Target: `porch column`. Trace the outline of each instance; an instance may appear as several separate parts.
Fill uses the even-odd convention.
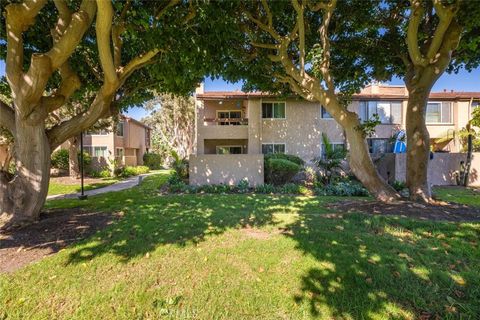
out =
[[[261,154],[261,128],[262,124],[261,119],[261,99],[254,99],[256,100],[249,99],[248,102],[247,115],[248,113],[248,154]]]

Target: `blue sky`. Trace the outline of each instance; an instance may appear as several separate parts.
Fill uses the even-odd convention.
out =
[[[480,67],[469,73],[465,70],[461,70],[458,74],[444,74],[436,83],[432,91],[442,91],[445,89],[459,91],[480,91]],[[227,82],[222,79],[210,80],[212,79],[205,79],[205,91],[228,91],[241,90],[242,83],[231,83]],[[126,113],[127,115],[136,119],[140,119],[148,114],[143,108],[131,108]],[[0,60],[0,76],[5,75],[5,62]],[[390,84],[403,84],[402,80],[397,78],[390,82]]]

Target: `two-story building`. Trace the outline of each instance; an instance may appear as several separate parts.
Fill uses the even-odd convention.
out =
[[[205,92],[201,86],[196,93],[196,150],[190,161],[190,182],[195,185],[223,183],[234,184],[245,178],[253,185],[263,183],[263,153],[285,153],[297,155],[308,163],[322,154],[322,133],[326,133],[330,140],[336,147],[343,148],[347,147],[342,127],[336,122],[320,104],[309,102],[297,97],[292,97],[280,99],[274,95],[264,93],[224,92]],[[385,153],[392,152],[394,135],[400,130],[405,129],[405,123],[408,92],[404,86],[370,85],[354,96],[348,108],[357,113],[362,120],[372,118],[374,114],[378,115],[381,122],[376,128],[374,135],[367,140],[371,153]],[[451,152],[460,152],[462,148],[458,134],[471,118],[471,112],[480,102],[480,92],[444,92],[431,93],[427,109],[427,125],[430,135],[432,148],[436,151]]]
[[[124,166],[134,166],[143,164],[143,155],[148,152],[150,145],[150,135],[151,129],[146,125],[139,121],[129,117],[121,115],[118,122],[114,128],[98,130],[93,130],[85,132],[83,138],[84,150],[92,156],[92,164],[97,167],[101,167],[105,166],[112,167],[114,158],[117,162],[117,165]]]

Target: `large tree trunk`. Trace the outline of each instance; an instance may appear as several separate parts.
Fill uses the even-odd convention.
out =
[[[78,139],[77,137],[73,137],[68,140],[69,148],[69,173],[70,177],[75,178],[76,178],[80,175],[78,157]]]
[[[12,227],[30,223],[38,219],[40,211],[44,204],[48,191],[50,172],[50,147],[45,132],[44,124],[28,125],[17,113],[16,120],[15,155],[17,172],[13,178],[4,173],[0,175],[0,221],[3,227]]]
[[[428,180],[428,167],[430,155],[430,137],[426,125],[426,110],[430,89],[414,87],[410,87],[406,116],[407,145],[406,168],[406,182],[409,189],[410,199],[413,201],[418,201],[427,202],[431,201],[431,189]]]
[[[357,130],[354,126],[344,126],[346,137],[349,143],[349,162],[351,170],[360,181],[375,198],[380,201],[385,202],[393,201],[399,198],[398,194],[378,173],[371,159],[365,139],[361,131]]]

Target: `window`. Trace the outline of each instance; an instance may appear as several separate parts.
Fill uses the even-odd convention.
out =
[[[125,122],[121,121],[117,123],[116,131],[116,135],[122,137],[124,136],[124,123]]]
[[[240,120],[242,118],[242,112],[237,110],[219,110],[221,111],[217,111],[217,119],[220,119],[219,124],[222,125],[240,125]],[[235,120],[238,119],[240,119],[239,120]]]
[[[452,123],[452,106],[451,102],[428,102],[427,106],[426,115],[426,123],[434,124],[439,123],[448,123],[448,124]]]
[[[281,119],[285,119],[285,111],[286,107],[284,102],[265,102],[267,103],[262,103],[262,118],[266,119],[271,118]]]
[[[344,150],[345,150],[345,144],[343,143],[331,143],[333,150],[339,150],[337,149]],[[325,146],[324,144],[321,144],[321,157],[324,158],[326,157],[326,153]]]
[[[363,122],[369,119],[373,119],[375,113],[377,114],[382,125],[383,124],[400,124],[402,117],[402,106],[401,102],[390,101],[361,101],[360,106],[359,115]]]
[[[369,152],[373,154],[391,153],[393,149],[393,146],[389,139],[373,138],[369,139],[366,139],[369,147]]]
[[[262,152],[263,154],[280,153],[285,153],[285,144],[283,143],[264,143],[266,144],[262,144]]]
[[[84,150],[93,157],[100,158],[100,157],[107,158],[108,156],[108,150],[106,146],[84,146]]]
[[[216,149],[216,153],[219,154],[242,154],[242,150],[243,150],[242,146],[217,146]]]
[[[109,132],[105,129],[92,129],[88,130],[85,134],[88,135],[108,135]]]
[[[116,148],[116,157],[123,158],[124,156],[124,149],[122,148]]]
[[[328,113],[324,107],[325,106],[321,106],[321,118],[324,119],[333,119],[331,115]]]

